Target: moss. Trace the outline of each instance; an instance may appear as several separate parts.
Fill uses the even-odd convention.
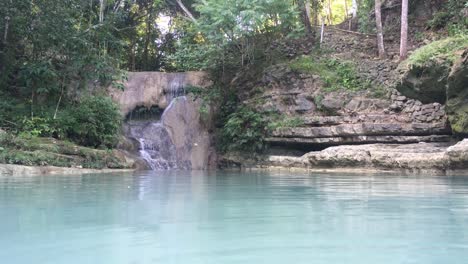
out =
[[[466,135],[468,134],[468,105],[465,105],[449,115],[449,119],[452,129],[455,134]]]
[[[437,41],[431,43],[418,49],[405,61],[403,65],[407,67],[416,66],[420,66],[425,65],[428,61],[432,61],[437,60],[444,61],[451,65],[459,58],[459,54],[456,52],[468,48],[468,36],[462,35],[463,36],[452,37]]]
[[[335,59],[319,59],[313,56],[302,56],[297,59],[292,61],[289,66],[294,71],[314,75],[318,75],[325,84],[324,90],[329,92],[343,89],[351,91],[357,91],[370,88],[370,82],[366,80],[361,79],[356,72],[354,63],[350,61]]]
[[[324,81],[329,80],[336,80],[338,77],[335,72],[331,71],[327,65],[327,64],[322,61],[311,56],[302,56],[295,60],[291,61],[290,65],[289,65],[292,70],[297,72],[311,74],[315,74],[320,76]]]

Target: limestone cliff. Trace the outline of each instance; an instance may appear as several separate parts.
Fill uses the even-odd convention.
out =
[[[388,169],[401,169],[409,171],[467,169],[468,163],[466,156],[468,149],[466,140],[458,143],[459,138],[453,135],[464,136],[468,131],[467,88],[466,56],[468,52],[441,54],[454,61],[421,59],[427,55],[416,57],[426,63],[411,65],[405,62],[406,68],[398,67],[398,60],[379,60],[366,53],[358,41],[333,33],[335,39],[338,35],[342,41],[328,41],[327,48],[331,50],[328,54],[313,55],[312,50],[294,52],[296,59],[266,68],[262,74],[254,80],[235,79],[235,84],[241,92],[242,103],[263,113],[267,119],[271,115],[297,121],[292,125],[283,125],[271,131],[266,139],[270,144],[269,150],[253,158],[231,153],[226,154],[220,162],[221,166],[262,167],[298,167],[310,169],[349,167]],[[340,62],[350,63],[351,70],[342,68]],[[457,45],[467,45],[464,39],[457,39]],[[345,75],[345,80],[335,80],[338,74]],[[335,68],[325,67],[329,64],[340,66]],[[351,46],[345,46],[344,41],[349,41]],[[356,77],[351,76],[349,72],[356,72]],[[442,52],[447,49],[438,48],[437,52]],[[309,54],[305,58],[299,54]]]

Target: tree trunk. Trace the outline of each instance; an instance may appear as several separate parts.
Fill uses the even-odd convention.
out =
[[[60,105],[64,92],[64,77],[61,82],[61,91],[60,96],[57,103],[53,118],[55,120],[57,117],[58,112]]]
[[[320,36],[320,44],[322,44],[324,39],[324,35],[325,23],[325,17],[322,17],[321,33]]]
[[[99,19],[99,23],[102,24],[104,20],[104,14],[105,4],[105,0],[100,0],[100,4]]]
[[[345,16],[345,21],[348,20],[348,30],[351,30],[352,22],[350,18],[349,20],[349,13],[347,1],[348,0],[344,0]]]
[[[381,0],[375,0],[375,14],[376,18],[377,36],[377,42],[379,58],[381,58],[381,59],[385,57],[385,52],[383,36],[383,31],[381,13]]]
[[[9,28],[10,18],[11,17],[7,16],[5,18],[5,27],[3,39],[3,45],[6,46],[7,42]]]
[[[351,9],[352,17],[353,19],[357,18],[358,7],[357,0],[352,0],[352,5]]]
[[[313,35],[313,31],[311,23],[311,15],[310,4],[310,0],[303,0],[305,1],[301,1],[303,6],[301,9],[302,9],[302,17],[303,23],[305,27],[306,31],[306,33],[308,36],[312,36]]]
[[[150,70],[149,67],[149,47],[151,40],[152,26],[153,18],[152,13],[153,15],[153,5],[154,4],[150,3],[151,6],[147,12],[149,13],[147,17],[146,24],[146,37],[144,46],[142,62],[143,62],[143,70]]]
[[[319,24],[318,18],[320,10],[319,11],[319,7],[318,0],[314,0],[312,1],[313,7],[313,21],[314,27],[317,27]]]
[[[403,60],[407,58],[407,52],[408,32],[408,0],[402,0],[402,4],[401,25],[401,29],[400,50],[400,60]]]
[[[333,20],[332,17],[332,11],[331,4],[331,0],[328,0],[328,15],[329,15],[328,19],[329,25],[332,25]]]

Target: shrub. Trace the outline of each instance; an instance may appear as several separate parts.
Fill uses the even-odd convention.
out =
[[[60,137],[62,134],[62,130],[57,120],[47,117],[26,117],[22,119],[20,130],[23,132],[19,133],[25,136],[39,137]]]
[[[250,151],[257,152],[262,151],[266,147],[264,139],[268,132],[268,124],[261,114],[247,107],[241,107],[235,112],[229,115],[226,122],[221,131],[221,145],[222,151]]]
[[[85,98],[77,105],[67,110],[60,120],[62,126],[68,137],[77,143],[86,146],[94,146],[92,147],[104,146],[111,147],[115,145],[121,122],[121,118],[118,107],[110,98],[98,96],[99,97],[89,97]]]
[[[433,29],[440,29],[445,27],[449,22],[451,18],[451,16],[449,12],[445,11],[441,11],[437,13],[436,13],[433,18],[429,21],[428,22],[428,26]]]

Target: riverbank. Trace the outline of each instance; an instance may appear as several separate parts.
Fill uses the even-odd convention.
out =
[[[0,176],[4,175],[11,176],[37,175],[74,175],[89,174],[104,173],[127,172],[131,172],[135,170],[131,169],[95,169],[73,168],[64,167],[46,166],[28,166],[18,165],[4,164],[0,164]]]
[[[62,173],[69,173],[74,174],[77,172],[83,173],[101,171],[125,170],[137,168],[144,166],[137,157],[125,151],[116,149],[99,149],[81,146],[74,143],[53,138],[29,137],[12,135],[4,132],[0,134],[0,173],[6,174],[19,173],[35,174]]]
[[[320,151],[312,151],[300,156],[275,154],[266,154],[248,158],[245,156],[233,153],[223,156],[220,162],[220,166],[224,168],[259,169],[299,169],[318,172],[348,172],[352,171],[359,172],[369,171],[376,172],[384,172],[392,171],[400,173],[421,174],[458,174],[468,170],[468,138],[456,143],[429,143],[407,144],[379,144],[357,145],[345,145],[327,148]]]

